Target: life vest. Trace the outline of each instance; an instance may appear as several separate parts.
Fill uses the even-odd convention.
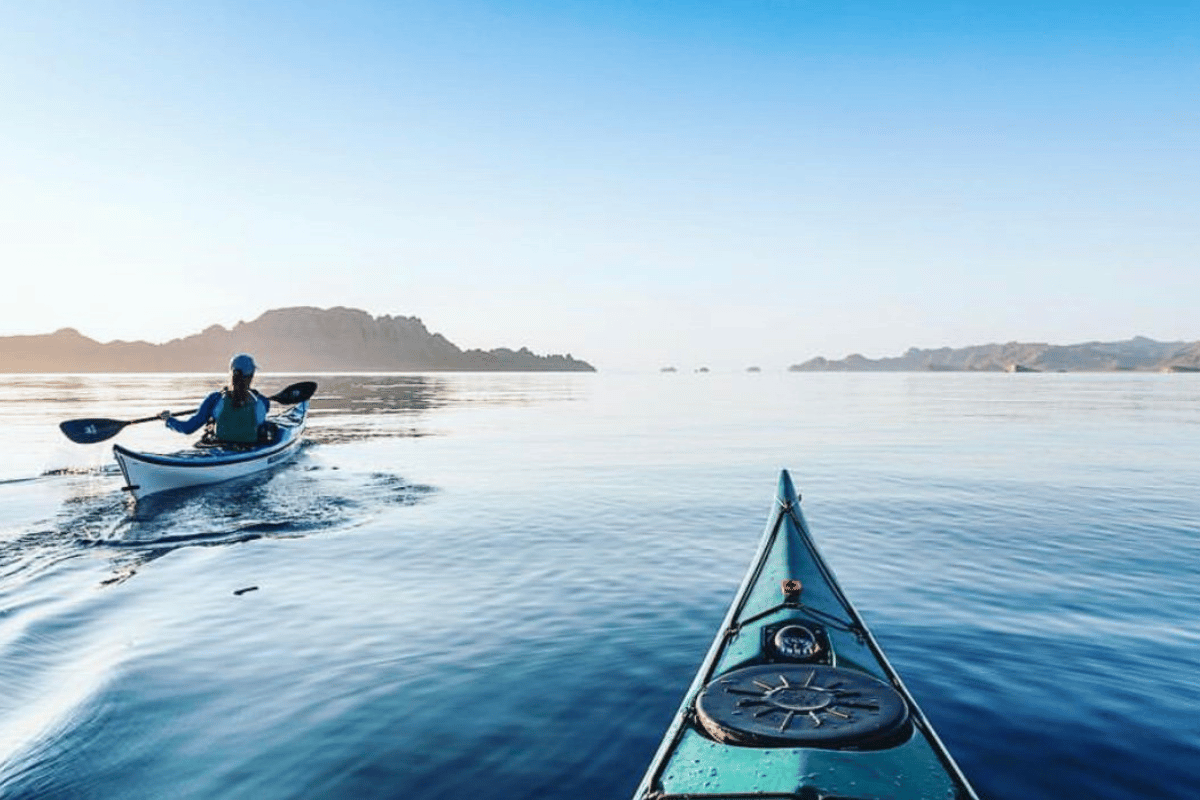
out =
[[[259,399],[252,391],[250,401],[241,406],[236,406],[228,391],[223,391],[214,411],[215,427],[214,435],[219,441],[241,443],[254,443],[258,442],[259,414]]]

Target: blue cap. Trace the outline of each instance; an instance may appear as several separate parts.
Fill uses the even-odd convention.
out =
[[[231,359],[230,366],[230,370],[240,372],[244,375],[250,376],[254,374],[256,367],[254,360],[249,354],[242,353],[236,355]]]

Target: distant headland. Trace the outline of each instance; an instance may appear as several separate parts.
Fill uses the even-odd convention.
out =
[[[440,334],[431,333],[417,317],[372,316],[363,310],[343,308],[292,307],[268,311],[251,322],[239,322],[230,330],[216,324],[199,333],[160,344],[138,341],[97,342],[70,328],[42,335],[0,337],[0,373],[170,372],[223,372],[233,352],[252,352],[265,372],[437,371],[596,371],[589,363],[567,355],[537,355],[526,349],[462,350]]]
[[[1139,336],[1128,340],[1113,342],[1091,342],[1069,345],[1012,342],[1005,344],[990,344],[959,348],[922,349],[911,348],[899,357],[868,359],[857,353],[835,362],[819,357],[789,367],[789,371],[898,371],[1089,372],[1124,371],[1200,372],[1200,342],[1161,342]]]

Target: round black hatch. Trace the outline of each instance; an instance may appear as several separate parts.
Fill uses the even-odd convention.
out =
[[[711,680],[696,700],[697,716],[705,730],[718,741],[751,746],[869,747],[879,746],[906,727],[909,716],[906,702],[890,685],[870,675],[858,671],[822,665],[765,664],[732,671]]]

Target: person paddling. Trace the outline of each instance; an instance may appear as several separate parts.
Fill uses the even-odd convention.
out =
[[[231,375],[230,386],[208,395],[194,415],[186,420],[177,419],[168,411],[161,412],[160,417],[171,430],[186,434],[193,433],[205,424],[211,423],[213,438],[221,442],[250,444],[257,443],[270,407],[270,400],[250,387],[256,370],[254,359],[249,354],[241,353],[231,358],[230,367]]]

